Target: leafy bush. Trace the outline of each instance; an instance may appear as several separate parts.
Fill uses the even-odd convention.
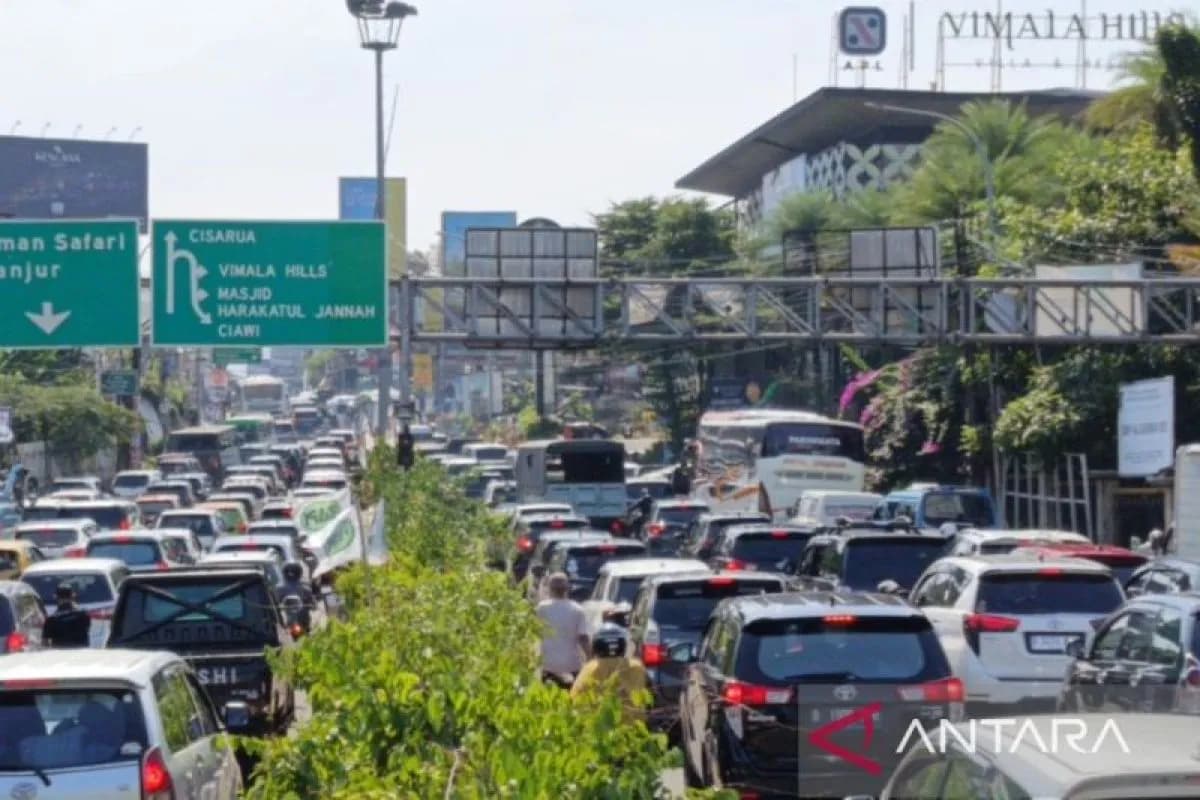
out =
[[[249,790],[250,798],[654,798],[666,796],[658,781],[667,756],[665,740],[640,726],[621,726],[619,700],[613,696],[574,704],[564,691],[542,685],[537,678],[539,623],[528,601],[510,586],[505,576],[485,569],[487,553],[504,538],[504,529],[476,503],[469,502],[438,468],[424,461],[409,473],[398,473],[391,449],[382,445],[373,455],[365,480],[373,497],[385,500],[391,558],[387,566],[350,571],[337,584],[349,611],[348,618],[313,633],[279,665],[308,695],[313,718],[290,737],[257,745],[263,757]]]

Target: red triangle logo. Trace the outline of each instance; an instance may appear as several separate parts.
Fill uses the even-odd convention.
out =
[[[882,774],[882,766],[877,762],[861,754],[847,749],[831,741],[829,737],[861,721],[865,727],[862,749],[868,749],[875,734],[875,724],[874,717],[882,711],[882,704],[877,702],[858,709],[849,715],[811,731],[807,736],[810,744],[851,764],[874,776]]]

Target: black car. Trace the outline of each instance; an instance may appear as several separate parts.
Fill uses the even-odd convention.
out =
[[[1131,598],[1147,594],[1177,593],[1200,590],[1200,562],[1176,557],[1162,557],[1146,563],[1133,572],[1124,587],[1127,595]]]
[[[1078,713],[1161,712],[1200,714],[1200,593],[1185,592],[1173,594],[1147,594],[1130,601],[1102,622],[1086,651],[1077,645],[1077,657],[1068,670],[1058,705],[1061,711]]]
[[[555,550],[546,568],[546,576],[561,572],[566,574],[570,582],[570,598],[579,602],[585,601],[590,596],[599,573],[604,564],[612,560],[643,557],[647,554],[645,544],[637,540],[618,538],[597,541],[563,542]]]
[[[531,580],[531,595],[536,595],[540,581],[544,575],[557,547],[565,543],[606,541],[612,539],[612,534],[595,529],[554,530],[542,532],[528,562],[527,573]]]
[[[654,702],[649,716],[652,726],[677,734],[678,700],[686,665],[670,661],[666,653],[670,647],[683,643],[698,643],[713,611],[721,601],[731,597],[783,592],[787,587],[783,576],[766,574],[697,572],[693,573],[654,575],[644,580],[632,604],[629,621],[631,653],[642,661],[647,670]]]
[[[273,588],[259,569],[189,569],[129,576],[121,585],[107,648],[171,650],[189,662],[218,708],[233,700],[247,703],[252,721],[249,731],[257,734],[284,733],[294,718],[294,690],[273,670],[268,653],[293,646],[293,635],[285,625]]]
[[[772,520],[767,514],[756,512],[715,512],[699,515],[688,529],[685,543],[681,549],[680,555],[706,561],[712,556],[713,549],[721,532],[730,526],[759,523],[770,524]]]
[[[669,499],[656,502],[652,508],[649,518],[643,521],[641,527],[642,537],[647,543],[652,553],[659,554],[676,554],[684,546],[689,528],[700,516],[709,512],[709,507],[701,502],[684,499]]]
[[[944,555],[948,543],[946,537],[931,534],[897,533],[870,530],[815,535],[810,538],[799,560],[795,573],[799,588],[830,591],[848,590],[866,592],[878,591],[886,581],[895,585],[892,591],[899,593],[910,590],[928,566]]]
[[[723,531],[708,563],[716,570],[728,570],[793,571],[812,534],[812,528],[792,525],[769,525],[758,524],[730,526]]]
[[[519,582],[524,579],[528,571],[531,556],[538,543],[540,536],[546,531],[573,531],[591,529],[591,523],[587,518],[575,515],[546,514],[548,515],[534,515],[518,519],[514,526],[515,540],[515,553],[512,559],[512,570],[514,579]]]
[[[850,592],[805,592],[737,598],[723,602],[712,615],[699,648],[684,643],[668,649],[668,658],[690,662],[680,700],[681,732],[686,777],[691,786],[717,785],[767,796],[840,797],[858,793],[875,795],[900,755],[896,752],[915,720],[924,727],[962,718],[963,685],[953,674],[929,620],[918,610],[896,597]]]

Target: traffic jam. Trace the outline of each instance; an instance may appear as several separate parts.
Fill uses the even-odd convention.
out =
[[[39,487],[26,479],[14,498],[15,470],[5,477],[5,497],[13,499],[0,532],[0,795],[16,798],[232,798],[240,796],[256,759],[224,736],[280,737],[301,720],[296,689],[274,670],[274,658],[340,612],[333,582],[344,569],[363,559],[362,517],[352,488],[365,457],[362,419],[321,407],[314,398],[296,397],[265,410],[246,410],[219,423],[169,432],[164,451],[145,468],[120,472],[107,482],[95,476],[64,476]]]
[[[503,462],[476,476],[476,495],[511,522],[511,576],[552,628],[542,649],[546,682],[576,689],[587,651],[565,659],[560,644],[576,632],[565,604],[578,606],[582,641],[624,643],[624,656],[643,666],[650,705],[638,717],[680,749],[686,786],[732,788],[744,798],[789,797],[1200,797],[1195,757],[1174,739],[1200,707],[1200,597],[1189,592],[1200,565],[1147,546],[1136,550],[1097,544],[1070,530],[1008,530],[987,489],[958,485],[914,484],[880,494],[865,493],[862,431],[853,424],[802,412],[752,410],[707,412],[678,464],[650,466],[629,462],[621,442],[594,435],[519,445],[511,479]],[[455,471],[466,463],[434,442],[424,452]]]

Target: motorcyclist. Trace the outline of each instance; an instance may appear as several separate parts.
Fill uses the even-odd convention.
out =
[[[541,644],[542,677],[561,684],[563,676],[576,676],[583,664],[583,656],[589,645],[586,616],[581,606],[569,598],[570,582],[566,574],[560,572],[552,574],[547,580],[547,592],[549,597],[538,604],[536,614],[548,627]]]
[[[606,623],[598,628],[591,639],[591,657],[577,677],[571,691],[572,698],[596,691],[618,691],[622,700],[625,722],[645,721],[646,714],[641,693],[647,692],[648,684],[647,670],[639,659],[627,656],[629,641],[627,630],[614,624]]]
[[[303,570],[300,564],[291,561],[283,566],[283,583],[280,588],[279,595],[281,603],[286,607],[288,598],[295,598],[299,603],[299,608],[296,613],[296,621],[307,633],[311,625],[311,612],[315,605],[314,596],[309,586],[304,580]]]
[[[639,530],[643,528],[650,517],[653,509],[654,502],[647,488],[643,488],[638,500],[632,505],[628,509],[627,515],[631,523],[631,527]]]

